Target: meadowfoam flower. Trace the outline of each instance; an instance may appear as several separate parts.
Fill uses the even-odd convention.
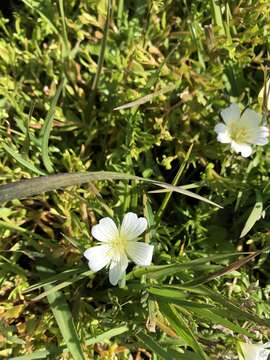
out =
[[[239,360],[267,360],[270,353],[270,350],[269,350],[265,348],[270,347],[270,342],[263,344],[255,344],[249,343],[239,342],[241,352],[239,355]]]
[[[138,237],[147,229],[147,220],[143,217],[138,218],[138,217],[135,213],[129,212],[124,217],[121,226],[118,228],[113,220],[108,217],[101,219],[97,225],[93,226],[92,231],[92,236],[100,242],[100,245],[88,249],[84,252],[84,256],[87,258],[89,267],[94,273],[109,265],[109,280],[112,285],[116,285],[120,279],[124,276],[128,263],[128,257],[137,265],[146,266],[150,265],[152,259],[154,246],[141,242],[137,241]]]
[[[237,104],[231,104],[229,107],[221,111],[221,115],[223,119],[224,123],[218,123],[214,129],[217,134],[217,140],[222,143],[230,143],[232,148],[236,153],[240,153],[244,157],[248,157],[252,154],[252,149],[251,145],[265,145],[268,143],[269,129],[264,126],[260,126],[261,119],[261,115],[250,109],[246,109],[241,115],[241,110]]]

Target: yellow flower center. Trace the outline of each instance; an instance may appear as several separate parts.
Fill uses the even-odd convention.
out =
[[[114,258],[118,258],[122,256],[126,253],[126,249],[127,241],[126,237],[119,235],[109,243],[110,249],[109,256],[111,256]]]
[[[238,144],[249,142],[250,133],[248,128],[242,125],[232,124],[231,125],[229,131],[231,139],[237,143],[240,143]]]

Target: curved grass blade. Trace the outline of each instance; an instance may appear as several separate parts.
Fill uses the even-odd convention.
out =
[[[70,280],[63,281],[60,283],[56,285],[44,285],[44,290],[46,286],[47,288],[47,290],[39,295],[32,299],[32,301],[38,301],[47,296],[47,297],[51,294],[55,292],[58,292],[65,287],[69,286],[75,282],[87,277],[92,274],[92,270],[88,270],[78,275],[72,279]]]
[[[142,267],[135,268],[135,269],[126,275],[126,280],[130,280],[132,279],[139,278],[143,275],[146,275],[150,278],[158,279],[163,277],[170,276],[174,275],[181,272],[186,269],[192,269],[196,268],[196,266],[204,264],[213,261],[231,258],[232,257],[237,257],[240,255],[250,254],[248,253],[238,252],[240,253],[231,253],[215,255],[210,256],[189,261],[182,263],[176,263],[168,265],[161,265]]]
[[[52,103],[49,111],[45,119],[43,128],[42,128],[40,136],[41,136],[41,143],[42,157],[44,165],[48,172],[51,173],[54,171],[52,165],[52,164],[49,158],[48,149],[49,138],[52,127],[53,119],[57,102],[59,98],[65,82],[65,78],[63,78],[60,84],[52,101]]]
[[[35,174],[40,175],[45,175],[45,172],[44,172],[40,170],[34,165],[29,161],[28,161],[24,158],[17,152],[12,149],[11,147],[4,143],[2,143],[2,148],[16,161],[24,168]]]
[[[225,267],[223,267],[219,270],[209,274],[210,275],[198,277],[196,280],[192,280],[185,283],[184,284],[184,285],[193,286],[201,285],[224,275],[232,272],[238,269],[262,253],[262,249],[255,252],[250,254],[244,258],[236,261]]]
[[[0,202],[12,200],[18,198],[20,199],[29,197],[35,195],[69,186],[80,185],[91,181],[108,180],[138,180],[153,184],[154,185],[185,195],[221,208],[221,206],[180,186],[174,186],[167,183],[149,179],[147,179],[136,176],[123,173],[101,171],[97,172],[93,172],[62,174],[57,174],[46,176],[33,178],[28,180],[24,180],[0,186]]]
[[[173,289],[153,288],[148,288],[148,292],[158,301],[175,304],[188,311],[198,316],[211,321],[215,324],[221,325],[231,330],[247,336],[252,337],[251,333],[237,324],[235,324],[228,319],[227,320],[228,315],[224,309],[218,308],[213,305],[202,303],[197,303],[185,300],[182,300],[183,295],[183,291]]]
[[[170,324],[174,330],[186,343],[189,346],[204,360],[209,360],[208,356],[206,355],[201,346],[198,342],[195,336],[188,326],[185,321],[182,317],[177,311],[174,306],[163,302],[162,301],[159,305],[161,313],[165,316]]]
[[[244,237],[250,231],[257,221],[261,219],[263,211],[263,203],[261,194],[257,191],[256,192],[256,202],[248,218],[240,235],[240,238]]]
[[[23,293],[28,293],[38,289],[46,285],[51,285],[58,281],[64,281],[73,277],[74,276],[79,275],[84,272],[87,268],[84,266],[81,267],[69,269],[61,273],[55,274],[51,276],[45,278],[36,284],[30,286],[24,290],[23,289]]]

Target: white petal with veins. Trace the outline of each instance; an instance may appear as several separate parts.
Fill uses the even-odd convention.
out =
[[[108,242],[112,240],[118,236],[119,232],[114,221],[110,218],[108,217],[104,217],[106,218],[101,219],[98,224],[93,226],[91,232],[93,237],[99,241],[104,242]]]
[[[118,281],[124,276],[126,269],[128,265],[128,260],[126,256],[127,255],[125,255],[120,258],[120,261],[116,262],[111,262],[110,268],[109,271],[109,280],[112,285],[117,285]]]
[[[240,118],[241,112],[240,107],[236,104],[231,104],[228,108],[224,109],[221,111],[221,115],[226,125],[227,123],[227,125],[232,121],[238,121]]]
[[[147,226],[147,221],[144,217],[138,218],[135,213],[130,212],[126,214],[125,215],[122,222],[120,230],[120,235],[126,238],[128,241],[135,240],[146,230]]]
[[[109,251],[110,249],[108,245],[100,245],[88,249],[84,252],[84,256],[87,258],[90,269],[94,272],[96,272],[100,270],[110,263],[111,259],[109,255]]]
[[[153,253],[154,247],[155,246],[140,242],[128,242],[127,247],[127,253],[130,258],[138,265],[143,266],[147,266],[151,264]]]

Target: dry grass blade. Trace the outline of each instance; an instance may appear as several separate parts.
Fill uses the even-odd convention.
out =
[[[147,182],[166,189],[185,195],[221,208],[221,206],[203,197],[181,187],[174,186],[167,183],[122,173],[102,171],[97,172],[74,173],[64,174],[57,174],[46,176],[37,177],[32,179],[20,181],[0,186],[0,202],[3,202],[19,198],[20,199],[25,198],[45,192],[63,188],[69,186],[80,185],[91,181],[106,180],[137,180]]]
[[[130,108],[135,106],[139,106],[145,103],[150,101],[154,98],[156,97],[164,94],[175,89],[177,85],[175,84],[171,84],[155,92],[144,96],[139,98],[138,99],[133,101],[117,107],[113,109],[114,111],[124,109]]]
[[[218,271],[214,272],[202,280],[198,279],[195,280],[197,281],[194,281],[187,283],[189,286],[201,285],[224,275],[232,272],[238,269],[262,253],[262,249],[258,251],[254,252],[242,259],[236,261]]]

